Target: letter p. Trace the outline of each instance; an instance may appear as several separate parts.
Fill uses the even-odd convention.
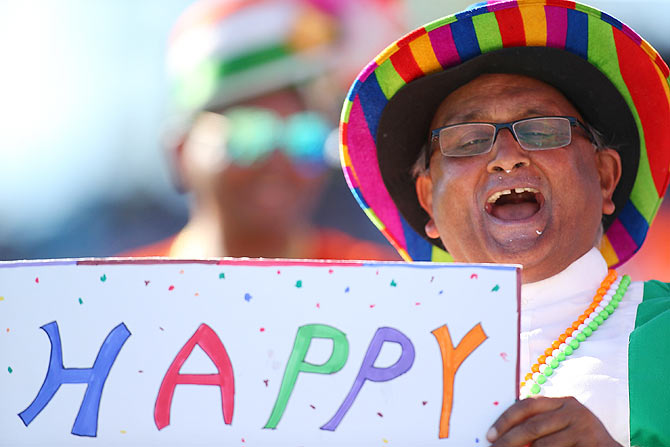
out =
[[[405,373],[412,367],[415,356],[415,351],[412,342],[406,335],[395,329],[388,327],[382,327],[378,329],[370,343],[368,350],[364,358],[359,372],[349,393],[336,413],[321,429],[326,430],[334,431],[337,427],[357,396],[366,380],[370,380],[376,382],[383,382],[391,380]],[[378,357],[385,341],[399,343],[402,349],[399,359],[391,366],[384,368],[375,367],[374,364]]]
[[[318,324],[299,327],[292,352],[289,358],[277,400],[265,428],[275,429],[282,416],[294,387],[299,373],[304,372],[327,374],[337,373],[345,364],[348,357],[349,346],[345,333],[333,327]],[[314,365],[305,361],[312,338],[327,338],[333,340],[333,350],[329,359],[323,365]]]

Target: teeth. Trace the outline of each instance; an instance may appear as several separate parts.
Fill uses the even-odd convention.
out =
[[[508,195],[512,193],[512,190],[503,190],[494,193],[488,198],[487,203],[495,203],[500,197],[504,195]],[[518,194],[525,192],[538,193],[539,191],[533,188],[525,187],[514,187],[514,192]]]
[[[494,203],[503,195],[507,195],[511,194],[511,190],[504,190],[495,193],[490,196],[487,201],[489,203]]]

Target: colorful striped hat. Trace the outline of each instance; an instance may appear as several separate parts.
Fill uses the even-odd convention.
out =
[[[577,107],[588,122],[605,134],[607,144],[620,152],[623,166],[622,178],[614,194],[616,214],[603,217],[605,232],[600,249],[609,266],[619,266],[637,252],[659,207],[669,180],[670,150],[670,71],[657,52],[630,28],[616,19],[594,8],[567,0],[506,0],[490,1],[463,12],[434,21],[408,34],[389,46],[364,68],[351,87],[341,115],[341,159],[345,176],[354,195],[365,212],[406,261],[452,261],[439,240],[426,237],[424,227],[429,218],[418,203],[410,170],[427,138],[429,123],[440,102],[452,91],[483,73],[515,73],[534,77],[556,87]]]
[[[390,38],[406,30],[398,19],[402,9],[396,0],[199,0],[191,5],[180,17],[173,29],[169,41],[167,55],[167,66],[171,84],[175,113],[191,113],[204,109],[216,111],[237,102],[284,88],[299,85],[327,74],[333,78],[328,84],[332,91],[323,92],[324,96],[338,96],[337,105],[346,91],[349,81],[363,64]],[[374,34],[361,43],[365,27],[359,22],[366,16],[368,29]]]
[[[174,107],[180,111],[191,111],[203,109],[219,109],[244,99],[299,83],[328,69],[327,62],[333,58],[333,45],[339,32],[334,16],[307,1],[293,0],[202,0],[193,4],[180,18],[173,30],[170,38],[167,59],[168,70],[173,90]]]

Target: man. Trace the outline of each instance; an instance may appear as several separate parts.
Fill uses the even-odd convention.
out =
[[[232,256],[335,259],[396,259],[396,254],[386,247],[356,239],[334,229],[315,228],[310,221],[329,175],[326,146],[345,87],[340,78],[353,75],[351,61],[337,55],[341,53],[358,64],[382,43],[350,47],[357,38],[350,19],[361,14],[374,18],[368,25],[376,32],[379,40],[400,32],[388,0],[330,2],[321,0],[207,0],[194,3],[179,19],[170,38],[168,63],[174,87],[173,95],[176,113],[187,118],[185,127],[170,144],[170,155],[180,187],[191,193],[189,222],[176,236],[130,253],[134,256],[163,256],[191,258]]]
[[[358,76],[345,103],[341,125],[341,149],[346,179],[367,213],[406,260],[522,263],[520,376],[522,400],[505,410],[486,436],[496,446],[532,446],[670,445],[670,388],[665,383],[670,356],[670,286],[659,282],[633,283],[606,268],[620,266],[639,249],[668,184],[670,159],[670,70],[654,50],[628,27],[594,8],[566,1],[517,0],[491,2],[424,26],[391,45]]]

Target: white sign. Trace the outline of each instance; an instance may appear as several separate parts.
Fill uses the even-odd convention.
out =
[[[519,304],[518,266],[421,263],[381,263],[227,259],[204,261],[106,259],[0,263],[0,446],[42,445],[339,446],[457,446],[485,444],[485,431],[517,397]]]

